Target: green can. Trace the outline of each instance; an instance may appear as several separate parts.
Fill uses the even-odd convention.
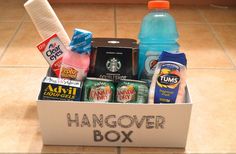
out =
[[[84,83],[83,95],[82,97],[83,101],[92,102],[114,102],[115,88],[115,87],[112,80],[97,78],[86,78],[85,82]]]
[[[118,83],[116,91],[116,101],[120,103],[147,103],[148,97],[148,92],[149,92],[148,88],[148,84],[144,81],[132,80],[123,79]]]

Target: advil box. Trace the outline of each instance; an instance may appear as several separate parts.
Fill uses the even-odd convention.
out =
[[[185,147],[186,143],[190,119],[192,105],[187,87],[186,90],[185,103],[179,104],[132,104],[110,103],[73,102],[62,101],[38,100],[37,103],[41,130],[44,144],[47,145],[75,145],[98,146],[118,146],[141,147]]]

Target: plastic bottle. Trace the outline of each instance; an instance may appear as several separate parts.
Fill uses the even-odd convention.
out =
[[[184,101],[185,96],[186,80],[186,68],[187,62],[186,57],[184,53],[174,53],[162,52],[162,54],[160,55],[158,63],[152,79],[152,82],[150,87],[149,96],[149,103],[183,103]]]
[[[74,32],[74,36],[73,34],[72,40],[70,44],[70,50],[64,54],[62,61],[60,77],[63,78],[74,80],[78,80],[80,81],[84,79],[87,75],[89,67],[90,61],[91,44],[92,38],[92,33],[88,31],[79,29],[75,29]]]
[[[139,61],[138,68],[139,66],[138,74],[139,79],[146,79],[150,81],[152,78],[158,59],[158,58],[162,51],[166,51],[176,53],[174,52],[178,52],[179,48],[179,44],[177,43],[178,37],[178,33],[176,28],[176,24],[174,19],[167,11],[169,8],[169,2],[167,1],[149,1],[148,6],[149,9],[151,10],[143,19],[139,35],[140,44],[139,47]]]

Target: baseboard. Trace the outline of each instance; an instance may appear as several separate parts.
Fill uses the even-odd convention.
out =
[[[147,0],[48,0],[52,3],[95,3],[100,4],[98,3],[113,4],[145,4],[149,1]],[[169,0],[171,4],[189,5],[208,5],[212,4],[219,5],[228,5],[226,6],[236,5],[236,0]]]

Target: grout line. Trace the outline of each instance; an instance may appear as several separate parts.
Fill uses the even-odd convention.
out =
[[[7,43],[4,49],[3,50],[2,54],[0,56],[0,61],[1,61],[7,50],[10,45],[14,40],[16,35],[19,31],[22,26],[23,22],[24,24],[24,18],[25,20],[26,13],[25,13],[22,18],[17,27],[16,28],[15,32],[13,34]]]
[[[116,5],[114,5],[114,28],[115,38],[117,38],[117,18],[116,9]]]
[[[197,11],[198,11],[203,18],[205,20],[206,24],[215,38],[219,44],[220,46],[223,50],[225,54],[228,58],[234,67],[235,70],[236,68],[236,66],[233,61],[231,57],[228,53],[224,45],[221,41],[218,35],[212,26],[208,21],[204,14],[198,9]]]
[[[236,26],[236,23],[223,23],[211,22],[213,23],[208,23],[212,25],[217,25],[230,26]]]
[[[27,21],[27,19],[26,21],[28,13],[26,11],[22,19],[22,21],[23,23]],[[31,21],[32,22],[30,17],[29,16],[29,21]]]
[[[15,20],[16,21],[11,21],[9,20],[10,21],[4,20],[5,21],[0,21],[0,23],[18,23],[22,22],[22,19],[24,18],[20,19],[19,21]]]
[[[121,147],[117,147],[117,154],[121,154]]]
[[[185,22],[181,21],[183,22],[178,21],[175,23],[179,24],[192,25],[206,25],[206,23],[204,22]]]
[[[206,25],[206,24],[204,21],[203,23],[197,22],[175,22],[178,24],[192,25]],[[120,21],[117,23],[134,23],[141,24],[142,21]]]
[[[93,21],[95,20],[79,20],[81,21],[75,20],[61,20],[62,23],[105,23],[114,22],[111,20],[102,20],[100,21],[101,20],[95,21],[97,20]],[[27,22],[32,22],[30,21],[24,21]]]
[[[97,22],[102,23],[106,23],[113,22],[108,20],[100,21],[84,20],[79,21],[77,20],[69,20],[63,21],[63,20],[60,22],[65,23],[99,23]],[[202,22],[203,23],[199,22],[184,22],[178,21],[175,23],[179,24],[192,25],[205,25],[208,23]],[[118,23],[136,23],[140,24],[142,22],[140,21],[115,21],[116,25]],[[209,24],[216,25],[223,25],[236,26],[236,23],[211,23]],[[26,21],[28,20],[24,21],[26,23],[32,23],[32,21]],[[116,18],[116,16],[113,17]],[[1,20],[0,23],[2,22]],[[15,21],[10,21],[13,22]],[[114,20],[116,20],[115,18]],[[4,20],[3,22],[5,22]]]

